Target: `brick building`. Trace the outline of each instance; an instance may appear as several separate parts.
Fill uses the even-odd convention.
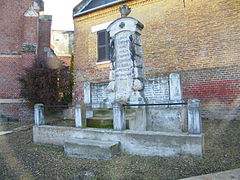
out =
[[[81,102],[83,99],[83,81],[96,82],[107,82],[109,77],[110,63],[107,53],[107,46],[102,46],[101,42],[105,45],[104,39],[108,39],[105,30],[110,23],[120,17],[118,9],[122,5],[127,4],[132,9],[131,16],[137,19],[145,25],[142,33],[145,68],[144,69],[146,77],[153,77],[165,75],[175,72],[180,73],[182,77],[183,91],[184,99],[197,98],[201,100],[201,112],[203,117],[211,119],[239,119],[240,115],[240,7],[240,2],[235,0],[203,0],[193,1],[189,0],[185,1],[174,0],[170,1],[166,0],[107,0],[103,1],[89,0],[84,0],[74,8],[75,38],[74,46],[75,58],[75,75],[74,102]]]
[[[20,85],[18,79],[24,73],[24,69],[31,66],[36,59],[42,60],[42,61],[46,60],[50,50],[50,40],[51,20],[51,16],[43,15],[44,5],[42,0],[17,0],[13,1],[5,0],[0,0],[0,5],[0,55],[0,115],[13,119],[17,119],[21,121],[32,120],[33,118],[33,110],[26,105],[28,105],[27,101],[20,97]]]

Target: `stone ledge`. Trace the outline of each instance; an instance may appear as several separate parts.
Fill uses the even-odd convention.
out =
[[[0,99],[0,104],[8,104],[21,103],[27,103],[29,102],[25,99]]]
[[[203,142],[204,138],[203,134],[195,135],[190,135],[186,133],[157,132],[151,131],[147,131],[139,132],[130,130],[118,131],[103,129],[88,128],[80,129],[82,128],[65,127],[49,126],[44,125],[40,126],[33,126],[33,139],[34,143],[54,144],[63,146],[65,141],[77,138],[92,139],[103,141],[112,141],[121,143],[121,150],[133,155],[150,156],[176,156],[184,154],[191,154],[197,156],[203,156],[204,152]]]
[[[0,58],[22,58],[22,55],[20,53],[12,52],[0,52]]]

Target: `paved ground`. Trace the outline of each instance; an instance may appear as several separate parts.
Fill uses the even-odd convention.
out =
[[[199,176],[192,177],[183,179],[180,180],[240,180],[240,168],[238,169],[237,169],[226,171],[221,172],[217,173],[210,174]]]

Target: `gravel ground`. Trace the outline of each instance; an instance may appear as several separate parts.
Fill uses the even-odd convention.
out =
[[[120,179],[124,180],[131,179],[143,179],[170,180],[187,177],[210,173],[231,169],[240,168],[240,121],[203,121],[203,130],[205,134],[205,153],[204,158],[189,156],[183,156],[168,158],[156,157],[149,157],[131,156],[126,154],[107,160],[98,160],[77,159],[65,157],[63,152],[63,148],[56,146],[37,145],[32,143],[32,131],[29,124],[21,124],[17,123],[10,125],[0,125],[0,131],[12,130],[17,127],[24,126],[25,128],[16,130],[13,134],[0,136],[0,179],[73,179],[88,179],[83,177],[93,177],[93,179]]]

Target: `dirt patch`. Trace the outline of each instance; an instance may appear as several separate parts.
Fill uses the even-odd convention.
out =
[[[63,151],[62,147],[55,146],[37,145],[32,143],[32,129],[26,129],[23,131],[16,131],[12,134],[0,136],[0,179],[81,179],[85,178],[102,179],[146,179],[171,180],[226,170],[240,168],[240,121],[203,121],[203,130],[205,134],[205,153],[204,158],[190,156],[182,156],[169,158],[157,157],[158,156],[150,157],[131,156],[125,153],[121,156],[115,157],[109,160],[97,160],[77,159],[65,157]],[[0,129],[5,131],[10,130],[23,125],[13,125],[8,125],[0,126]]]

